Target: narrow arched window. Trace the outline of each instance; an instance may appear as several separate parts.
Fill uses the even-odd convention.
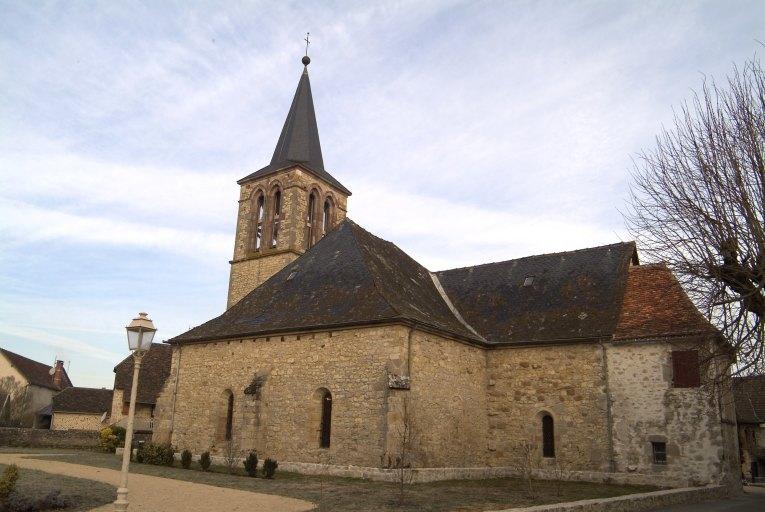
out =
[[[321,413],[320,436],[320,448],[330,448],[331,427],[332,405],[332,394],[327,390],[325,390],[321,398]]]
[[[253,211],[252,222],[254,230],[252,242],[252,248],[257,251],[260,250],[262,244],[264,215],[265,211],[265,197],[261,192],[257,197]]]
[[[331,222],[332,204],[329,198],[324,201],[322,220],[322,237],[329,231]]]
[[[542,415],[542,430],[543,452],[543,457],[551,458],[555,457],[554,423],[552,416],[548,414]]]
[[[312,191],[309,196],[308,203],[307,215],[306,220],[306,227],[307,247],[309,248],[313,245],[315,237],[314,234],[315,233],[314,229],[316,213],[316,195],[315,191]]]
[[[226,418],[225,435],[225,440],[232,440],[233,422],[233,418],[234,398],[233,393],[229,392],[228,393],[227,414]]]
[[[271,247],[276,247],[278,238],[280,224],[281,210],[281,191],[277,189],[274,195],[273,205],[272,224],[272,234]]]

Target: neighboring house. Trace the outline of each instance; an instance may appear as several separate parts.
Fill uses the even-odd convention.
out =
[[[35,422],[35,413],[51,404],[52,397],[62,390],[71,387],[72,383],[64,367],[63,361],[56,361],[54,367],[30,359],[4,349],[0,348],[0,379],[12,380],[17,388],[25,393],[27,401],[22,426],[33,426]],[[9,398],[11,406],[15,398],[12,394]]]
[[[730,359],[727,352],[707,364],[706,353],[724,348],[720,334],[699,312],[664,265],[640,265],[635,243],[622,243],[434,272],[429,271],[391,242],[380,239],[345,217],[349,192],[324,167],[307,68],[303,72],[270,164],[240,180],[237,227],[229,280],[228,309],[224,313],[172,339],[172,372],[158,400],[153,438],[196,453],[256,450],[297,470],[318,463],[357,467],[359,476],[391,467],[400,453],[402,432],[409,432],[417,444],[406,450],[415,468],[448,468],[431,472],[448,478],[469,474],[488,476],[512,473],[524,464],[539,466],[543,475],[554,479],[556,467],[584,471],[589,478],[671,485],[692,485],[739,480],[739,467],[733,406],[707,384],[711,369],[726,371]],[[443,211],[433,215],[460,215],[460,211]]]
[[[765,482],[765,375],[755,375],[757,376],[738,377],[733,379],[733,390],[735,402],[742,470],[743,474],[750,479],[758,478]]]
[[[139,375],[136,403],[134,427],[135,431],[152,431],[154,412],[157,397],[161,392],[170,373],[170,367],[172,352],[172,348],[166,344],[153,343],[151,348],[143,357]],[[115,378],[110,423],[125,427],[127,419],[134,365],[134,359],[132,355],[127,357],[114,368]]]
[[[51,430],[100,430],[105,424],[112,404],[112,390],[106,389],[71,387],[62,391],[52,398],[52,413]]]

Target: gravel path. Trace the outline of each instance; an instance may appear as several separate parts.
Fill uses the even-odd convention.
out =
[[[152,476],[131,473],[129,477],[129,507],[130,511],[173,512],[179,511],[190,512],[232,512],[237,511],[260,512],[300,512],[315,508],[312,502],[285,497],[218,487]],[[13,454],[1,453],[0,464],[16,464],[20,467],[103,482],[118,486],[119,480],[119,471],[55,461],[27,459],[24,454]],[[113,505],[109,504],[92,510],[100,512],[113,511]]]

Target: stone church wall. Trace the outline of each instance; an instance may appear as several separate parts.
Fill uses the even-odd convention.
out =
[[[543,459],[541,453],[541,418],[543,411],[553,416],[556,460],[568,469],[607,471],[609,458],[606,398],[602,352],[600,346],[595,344],[562,345],[495,349],[487,352],[488,370],[488,430],[489,466],[518,466],[522,461],[523,445],[530,442],[535,462],[543,469],[553,465],[553,459]]]
[[[268,337],[186,345],[180,348],[180,365],[175,354],[173,370],[179,367],[175,413],[172,417],[173,373],[158,401],[157,411],[158,421],[155,439],[160,440],[172,430],[171,443],[179,450],[188,449],[197,454],[209,449],[220,456],[226,450],[225,429],[228,391],[234,395],[233,447],[241,453],[255,448],[262,458],[269,456],[279,460],[379,466],[385,447],[384,436],[388,389],[387,366],[388,360],[405,360],[408,328],[387,326],[310,334]],[[332,392],[332,432],[330,449],[319,449],[318,390],[323,388]],[[261,384],[256,394],[244,394],[257,376]]]
[[[609,385],[611,389],[616,470],[621,472],[661,474],[669,479],[686,479],[689,484],[696,485],[720,481],[724,474],[731,474],[725,463],[725,450],[729,458],[735,456],[735,449],[725,446],[735,442],[727,438],[725,425],[721,423],[717,400],[714,393],[705,387],[687,388],[673,388],[672,383],[672,372],[670,352],[678,346],[662,342],[638,342],[610,345],[608,349]],[[651,441],[666,442],[666,465],[653,464]]]
[[[412,336],[410,363],[411,380],[410,402],[414,435],[415,461],[417,467],[464,467],[485,465],[487,424],[486,419],[486,357],[483,349],[435,335],[414,330]]]

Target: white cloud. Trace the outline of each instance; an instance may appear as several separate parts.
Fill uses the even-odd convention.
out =
[[[95,345],[83,342],[73,338],[53,334],[49,329],[24,327],[6,322],[0,322],[0,333],[9,336],[20,338],[24,340],[55,348],[67,353],[74,353],[79,355],[115,363],[122,359],[124,356],[104,349]]]

